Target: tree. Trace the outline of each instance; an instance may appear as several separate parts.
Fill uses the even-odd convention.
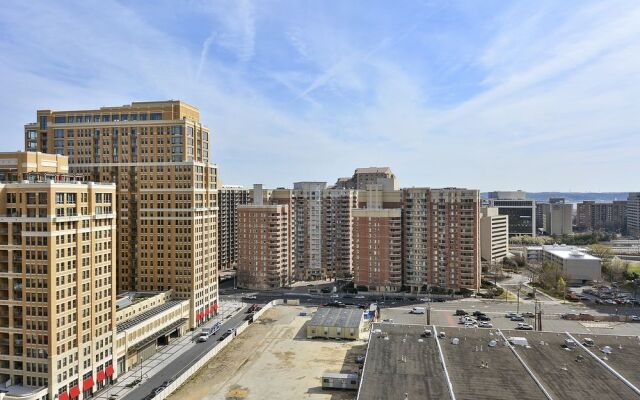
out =
[[[594,256],[600,258],[603,262],[608,262],[613,256],[613,252],[610,246],[601,244],[593,244],[589,246],[589,252]]]
[[[556,289],[559,293],[563,293],[565,291],[566,287],[566,283],[563,277],[561,276],[560,275],[556,284]]]

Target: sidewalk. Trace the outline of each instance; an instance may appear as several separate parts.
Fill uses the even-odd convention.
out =
[[[147,380],[147,378],[156,374],[169,364],[183,352],[191,348],[196,345],[195,339],[198,331],[184,333],[186,334],[174,340],[168,345],[163,347],[151,357],[143,362],[141,367],[137,366],[119,376],[117,382],[113,385],[104,389],[98,393],[94,395],[93,399],[107,400],[110,398],[122,398],[134,389],[137,385],[130,388],[125,386],[137,379]],[[238,312],[238,308],[244,306],[243,302],[233,301],[228,302],[221,302],[218,316],[209,321],[197,330],[199,330],[212,324],[214,320],[225,320],[234,315]],[[175,377],[166,376],[167,380]]]

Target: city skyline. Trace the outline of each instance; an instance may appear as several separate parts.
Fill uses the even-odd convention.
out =
[[[2,82],[5,92],[0,113],[5,123],[6,150],[22,149],[22,125],[32,121],[36,109],[68,110],[127,104],[131,101],[179,99],[199,106],[203,122],[212,129],[212,161],[219,165],[222,183],[248,186],[257,181],[274,188],[298,181],[333,181],[360,166],[390,166],[403,186],[466,187],[486,191],[500,189],[598,191],[634,191],[625,178],[640,172],[633,158],[640,141],[635,95],[640,87],[636,74],[640,42],[640,6],[630,2],[513,3],[485,2],[481,4],[407,3],[397,9],[378,2],[364,8],[355,3],[313,3],[191,2],[177,7],[167,2],[126,4],[115,2],[3,3],[0,7]],[[104,20],[104,11],[119,18]]]

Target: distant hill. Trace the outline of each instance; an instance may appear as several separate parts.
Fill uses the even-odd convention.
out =
[[[541,202],[545,202],[549,200],[549,198],[565,198],[567,202],[576,203],[588,200],[603,202],[610,202],[614,200],[626,200],[628,196],[628,192],[550,192],[527,192],[528,198]],[[481,198],[488,198],[488,194],[486,192],[481,194]]]

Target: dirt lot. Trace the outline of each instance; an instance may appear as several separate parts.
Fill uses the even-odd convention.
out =
[[[357,392],[325,391],[321,390],[321,375],[325,372],[348,372],[357,371],[356,356],[365,353],[366,349],[364,342],[348,342],[324,340],[307,340],[304,325],[311,317],[299,317],[301,311],[312,312],[314,308],[287,306],[279,306],[266,312],[261,319],[253,324],[210,362],[180,389],[168,399],[177,400],[277,399],[281,400],[318,399],[355,399]]]

